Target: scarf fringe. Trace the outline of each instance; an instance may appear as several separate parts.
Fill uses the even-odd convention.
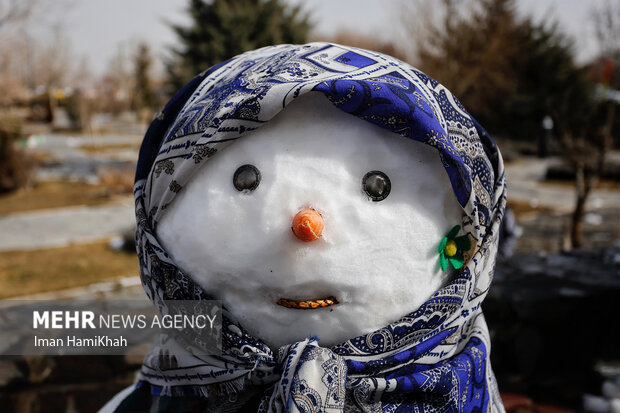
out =
[[[208,398],[228,396],[242,392],[246,389],[247,379],[244,375],[232,380],[224,382],[206,385],[175,385],[177,386],[166,385],[162,386],[150,383],[141,378],[136,384],[136,388],[141,388],[145,387],[150,388],[150,393],[155,396],[182,397],[199,397]]]

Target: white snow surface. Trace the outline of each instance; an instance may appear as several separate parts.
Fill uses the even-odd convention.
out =
[[[322,345],[329,346],[378,329],[416,309],[447,281],[449,274],[439,270],[437,245],[452,226],[461,223],[463,214],[435,148],[405,138],[337,109],[321,93],[308,93],[290,104],[270,122],[224,149],[204,164],[171,205],[158,226],[158,237],[180,267],[206,290],[222,302],[251,334],[275,347],[317,335]],[[320,239],[310,242],[299,241],[291,230],[292,217],[303,208],[315,208],[324,218],[325,228]],[[386,173],[391,181],[391,193],[384,201],[374,202],[362,191],[362,177],[372,169]],[[251,163],[260,170],[262,181],[253,192],[239,192],[233,185],[233,176],[238,166]],[[334,295],[340,303],[326,308],[307,310],[285,308],[276,304],[279,298],[305,300],[325,298]]]

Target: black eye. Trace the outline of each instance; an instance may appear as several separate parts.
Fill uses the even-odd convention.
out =
[[[390,180],[386,174],[380,171],[370,171],[364,175],[362,182],[362,186],[364,191],[372,200],[376,202],[384,200],[389,195],[391,188],[391,184]]]
[[[252,191],[256,189],[260,183],[261,177],[260,171],[254,166],[249,164],[247,164],[239,167],[235,172],[233,178],[233,183],[236,189],[240,191]]]

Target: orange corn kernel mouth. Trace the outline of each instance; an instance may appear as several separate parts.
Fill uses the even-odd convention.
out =
[[[335,297],[331,296],[325,299],[307,300],[293,300],[282,298],[279,299],[276,304],[287,308],[298,309],[302,309],[306,310],[313,309],[328,307],[339,303]]]

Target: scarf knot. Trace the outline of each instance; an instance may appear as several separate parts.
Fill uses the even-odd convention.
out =
[[[282,347],[278,353],[277,364],[281,374],[279,381],[275,383],[261,402],[259,412],[278,413],[282,412],[291,413],[321,412],[330,413],[340,413],[344,412],[347,371],[347,367],[343,358],[337,355],[330,350],[319,346],[316,338],[310,338],[303,341]]]

